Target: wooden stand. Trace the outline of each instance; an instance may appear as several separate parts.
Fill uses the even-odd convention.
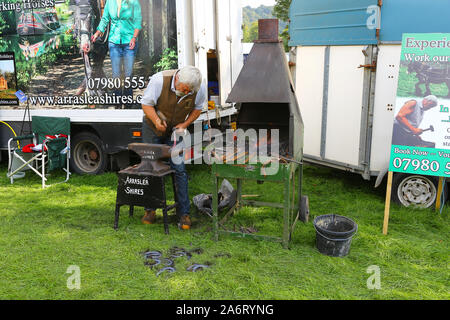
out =
[[[439,181],[437,194],[436,205],[436,211],[440,211],[441,214],[444,206],[444,204],[442,201],[442,197],[444,188],[444,184],[446,180],[447,179],[443,177],[439,177]]]
[[[389,172],[388,175],[388,180],[386,193],[385,212],[384,216],[383,233],[385,235],[387,235],[388,231],[389,218],[390,210],[391,195],[392,187],[393,176],[393,172]]]

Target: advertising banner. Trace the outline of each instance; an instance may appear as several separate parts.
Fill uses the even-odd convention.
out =
[[[151,76],[155,73],[167,69],[178,68],[177,47],[176,0],[0,0],[0,109],[23,109],[28,102],[31,109],[90,109],[97,108],[120,109],[141,109],[140,100]],[[98,37],[92,37],[97,31],[101,32]]]
[[[446,177],[450,177],[450,34],[403,34],[400,71],[398,84],[390,162],[390,171],[403,173]]]

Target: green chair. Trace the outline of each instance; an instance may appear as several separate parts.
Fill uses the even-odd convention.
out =
[[[50,186],[47,182],[48,178],[45,173],[59,169],[66,171],[66,180],[57,183],[63,183],[68,181],[70,177],[69,165],[70,153],[70,118],[45,117],[39,116],[32,116],[32,135],[15,137],[9,140],[8,145],[8,150],[9,158],[7,175],[13,185],[15,179],[23,176],[23,170],[31,170],[42,178],[42,188]],[[43,145],[41,151],[24,152],[23,141],[32,141],[35,146]],[[46,137],[51,135],[52,138]],[[22,144],[21,148],[19,142]]]

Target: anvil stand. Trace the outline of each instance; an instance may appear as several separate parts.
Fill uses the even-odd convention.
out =
[[[134,212],[134,207],[138,206],[146,208],[159,209],[163,209],[163,217],[165,234],[169,234],[168,212],[174,209],[178,206],[175,178],[175,173],[168,165],[163,163],[161,159],[170,157],[170,149],[168,146],[143,144],[130,144],[129,149],[140,155],[142,160],[141,164],[123,170],[118,173],[118,184],[115,215],[114,229],[117,230],[118,226],[121,206],[129,205],[129,216],[133,218]],[[172,176],[172,181],[175,204],[168,206],[166,200],[165,181],[168,176]]]

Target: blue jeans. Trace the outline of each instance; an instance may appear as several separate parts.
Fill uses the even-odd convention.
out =
[[[133,67],[138,47],[137,42],[134,49],[132,50],[129,49],[129,44],[115,44],[109,41],[109,49],[111,61],[112,69],[112,78],[121,78],[122,74],[122,64],[124,71],[124,78],[131,77],[133,73]],[[125,96],[133,96],[133,91],[132,87],[127,89],[124,89],[123,94]],[[121,89],[117,89],[113,92],[118,96],[122,96]]]
[[[179,160],[180,164],[175,164],[170,160],[171,169],[175,171],[176,194],[178,203],[177,213],[179,218],[190,213],[190,203],[188,189],[188,176],[185,165],[184,161],[180,161]],[[174,143],[170,137],[161,137],[157,136],[149,126],[144,118],[143,122],[142,131],[143,143],[154,144],[166,144],[172,147]],[[153,210],[153,208],[146,208],[146,210]]]

